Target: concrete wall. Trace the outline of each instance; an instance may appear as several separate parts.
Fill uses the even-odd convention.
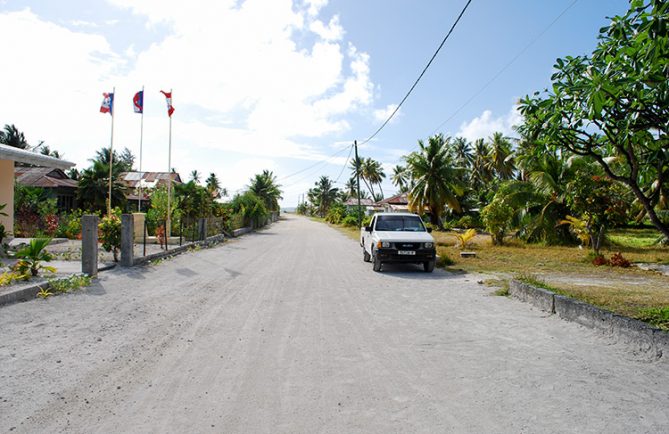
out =
[[[5,230],[13,235],[14,227],[14,161],[10,160],[0,160],[0,204],[8,204],[3,211],[9,215],[7,216],[0,216],[0,222],[5,226]]]

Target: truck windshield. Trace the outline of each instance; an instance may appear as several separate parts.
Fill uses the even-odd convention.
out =
[[[423,232],[426,230],[420,218],[416,216],[378,216],[375,231],[400,231]]]

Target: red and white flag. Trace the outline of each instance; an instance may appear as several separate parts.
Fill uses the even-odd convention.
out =
[[[100,108],[100,112],[103,113],[109,113],[113,115],[113,104],[114,94],[112,93],[103,93],[103,101]]]
[[[168,112],[168,116],[171,117],[175,109],[172,105],[172,99],[171,90],[170,92],[166,92],[161,90],[160,92],[163,93],[166,98],[167,108]]]

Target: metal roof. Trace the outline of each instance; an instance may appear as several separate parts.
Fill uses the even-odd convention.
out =
[[[0,160],[9,160],[33,165],[60,169],[65,170],[75,165],[74,163],[49,156],[47,156],[2,144],[0,144]]]
[[[48,188],[65,187],[76,188],[78,184],[77,181],[70,179],[61,169],[44,167],[15,167],[15,174],[17,182],[25,186]]]

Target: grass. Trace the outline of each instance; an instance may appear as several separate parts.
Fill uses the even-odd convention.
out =
[[[596,267],[592,265],[589,249],[570,246],[547,246],[535,244],[527,244],[510,238],[504,246],[493,246],[488,235],[478,235],[472,240],[470,249],[477,252],[476,258],[461,258],[456,247],[457,238],[449,232],[433,232],[439,255],[448,255],[455,260],[452,267],[469,272],[486,273],[505,277],[520,276],[524,281],[560,294],[572,297],[620,314],[646,321],[659,327],[669,329],[669,322],[662,317],[669,309],[669,276],[642,270],[636,267],[626,268],[604,266]],[[609,235],[610,243],[601,252],[609,259],[613,253],[619,252],[632,262],[655,263],[669,263],[669,248],[654,244],[659,236],[657,231],[650,229],[625,229],[613,232]]]
[[[502,284],[496,295],[508,295],[508,287],[504,284],[512,277],[519,277],[528,283],[583,301],[620,314],[648,322],[669,331],[669,277],[655,272],[641,270],[637,267],[625,268],[605,266],[596,267],[592,265],[590,249],[571,246],[548,246],[537,244],[527,244],[517,239],[508,239],[505,246],[492,246],[490,236],[480,234],[470,240],[468,248],[478,254],[472,258],[460,258],[455,232],[433,231],[439,257],[438,266],[457,272],[483,273],[495,276]],[[610,232],[609,242],[601,252],[608,258],[617,251],[632,262],[669,264],[669,247],[656,245],[659,233],[652,229],[623,229]],[[359,229],[330,224],[354,240],[359,241]],[[323,218],[314,220],[324,222]]]

